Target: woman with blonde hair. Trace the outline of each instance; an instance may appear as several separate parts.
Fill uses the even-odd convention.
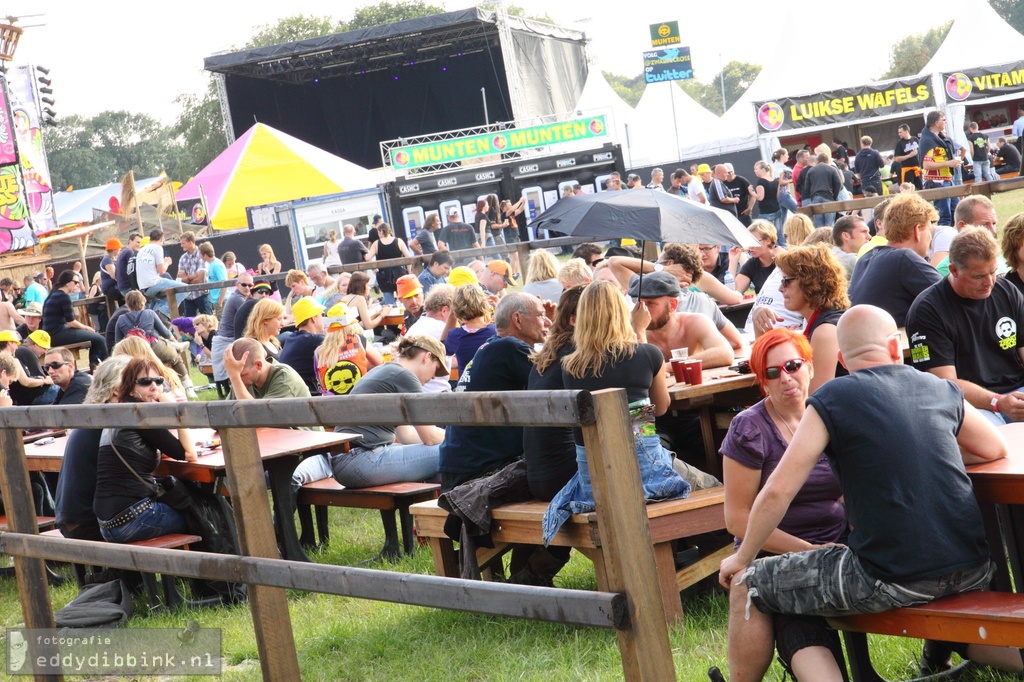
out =
[[[233,251],[227,251],[222,255],[221,259],[225,266],[228,279],[236,278],[246,270],[243,264],[237,261],[236,256]]]
[[[558,280],[564,290],[576,286],[589,284],[593,279],[593,271],[582,258],[571,258],[562,266],[558,273]]]
[[[366,330],[371,330],[379,326],[383,317],[383,309],[376,305],[371,313],[368,306],[369,288],[369,278],[366,273],[357,271],[351,274],[347,287],[347,294],[341,298],[339,302],[356,309],[361,326]]]
[[[381,364],[383,360],[379,353],[372,348],[366,348],[363,336],[363,329],[359,323],[356,310],[343,304],[337,304],[327,311],[325,322],[327,326],[325,338],[314,354],[314,369],[321,395],[346,395],[368,370]]]
[[[256,275],[269,275],[281,273],[282,264],[276,260],[274,252],[272,248],[269,244],[262,244],[258,249],[262,262],[257,266]]]
[[[544,300],[557,301],[563,290],[562,284],[558,280],[559,262],[547,249],[537,249],[530,254],[527,266],[526,283],[523,288],[523,292],[535,295]]]
[[[638,328],[631,327],[630,312],[622,295],[612,283],[598,280],[586,287],[580,298],[573,337],[575,350],[561,360],[563,382],[566,389],[597,390],[607,388],[626,388],[633,425],[635,453],[638,459],[645,498],[650,500],[683,497],[689,494],[690,486],[673,468],[671,454],[662,447],[654,425],[654,418],[668,411],[670,400],[664,369],[664,358],[659,348],[646,343],[646,329],[652,318],[641,301],[635,313]],[[543,539],[546,546],[572,513],[594,508],[585,448],[580,431],[575,436],[578,471],[553,498],[543,518]]]
[[[267,356],[276,360],[281,350],[281,345],[277,338],[284,324],[284,309],[283,305],[271,299],[267,298],[260,301],[254,306],[245,326],[243,336],[252,338],[258,341],[267,352]]]
[[[795,247],[803,245],[815,230],[812,219],[807,215],[800,213],[793,213],[785,222],[782,229],[789,247]]]
[[[328,309],[340,302],[347,293],[348,287],[352,274],[351,272],[342,272],[335,278],[333,283],[322,292],[322,304]]]
[[[448,355],[455,355],[459,368],[465,369],[475,354],[478,348],[496,333],[495,325],[490,320],[491,307],[487,297],[477,284],[467,284],[458,287],[453,297],[452,309],[440,339],[444,344]],[[457,321],[461,322],[460,326],[455,326]]]
[[[777,244],[777,233],[774,225],[764,220],[759,219],[752,222],[748,229],[758,242],[758,246],[749,248],[748,252],[751,257],[741,266],[734,276],[734,286],[737,292],[744,293],[752,285],[756,294],[760,293],[764,284],[775,268],[775,259],[779,248]]]
[[[338,266],[342,265],[338,249],[339,244],[337,229],[330,229],[328,241],[323,244],[322,254],[323,260],[323,265],[326,267],[337,265]]]
[[[161,375],[164,379],[169,391],[177,402],[184,402],[188,400],[188,396],[177,373],[164,364],[155,353],[147,340],[138,335],[129,335],[114,346],[111,355],[147,360],[152,365],[159,369]]]

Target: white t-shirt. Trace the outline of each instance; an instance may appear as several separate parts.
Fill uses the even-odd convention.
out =
[[[136,261],[136,274],[139,288],[144,291],[153,286],[161,276],[157,270],[157,265],[164,263],[164,257],[162,245],[150,243],[140,249],[137,254]]]
[[[687,198],[692,201],[700,203],[700,195],[706,195],[702,182],[697,176],[691,176],[691,180],[688,184],[687,189]]]
[[[782,278],[782,271],[777,266],[767,278],[755,300],[743,330],[746,333],[753,334],[753,315],[758,308],[768,307],[783,318],[782,322],[776,323],[775,328],[782,327],[797,330],[804,328],[804,320],[802,316],[785,308],[783,294],[779,290]]]
[[[423,314],[407,331],[405,336],[429,336],[439,340],[445,326],[445,321],[435,319]]]
[[[955,227],[947,226],[936,226],[928,252],[927,251],[929,260],[935,252],[948,252],[952,240],[958,233]]]

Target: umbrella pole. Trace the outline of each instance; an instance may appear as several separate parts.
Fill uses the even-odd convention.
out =
[[[645,240],[641,240],[640,245],[641,260],[639,270],[638,292],[637,301],[639,301],[641,297],[642,287],[643,270],[644,258],[643,256],[645,248]]]

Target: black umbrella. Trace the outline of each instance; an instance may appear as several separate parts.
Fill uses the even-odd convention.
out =
[[[635,189],[576,195],[564,198],[538,216],[532,225],[537,229],[549,229],[569,235],[601,239],[631,238],[640,241],[723,244],[745,247],[757,246],[758,242],[738,219],[729,212],[687,200],[663,191],[648,189]]]

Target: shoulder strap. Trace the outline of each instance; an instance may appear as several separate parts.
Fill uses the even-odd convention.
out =
[[[159,492],[157,488],[141,477],[127,462],[113,443],[114,438],[112,434],[110,445],[116,455],[132,475],[138,480],[155,495]]]

